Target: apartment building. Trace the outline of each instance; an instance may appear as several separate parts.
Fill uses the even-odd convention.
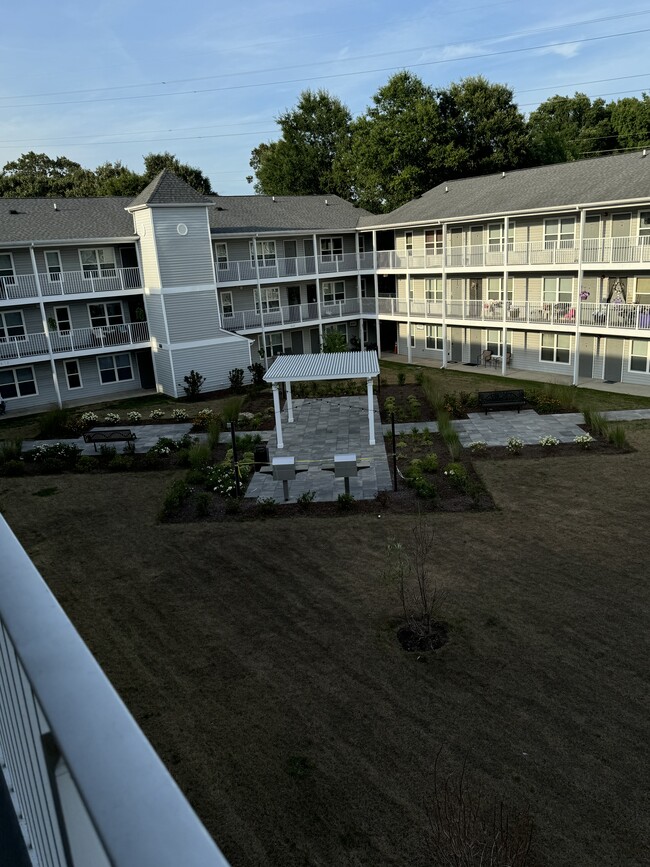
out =
[[[351,348],[376,345],[385,352],[397,351],[411,359],[432,358],[443,364],[482,364],[484,349],[499,359],[500,371],[530,370],[571,376],[573,382],[622,381],[650,386],[650,158],[643,152],[446,182],[388,215],[374,216],[336,197],[202,196],[165,170],[136,199],[0,199],[0,393],[9,411],[85,403],[150,390],[180,397],[183,377],[196,368],[206,377],[206,390],[227,387],[229,370],[285,353],[318,352],[327,329],[343,331]]]

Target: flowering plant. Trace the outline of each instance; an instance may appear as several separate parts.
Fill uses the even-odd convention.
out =
[[[99,421],[99,417],[93,412],[84,412],[80,417],[80,421],[84,424],[88,424],[95,423]]]
[[[150,418],[153,419],[159,419],[164,418],[164,412],[162,409],[156,408],[157,409],[153,409],[150,413]]]
[[[487,453],[488,447],[486,441],[475,441],[470,443],[468,447],[472,454],[477,455],[483,455]]]
[[[559,445],[559,439],[550,435],[542,437],[539,441],[539,445],[546,448],[553,448]]]
[[[183,421],[187,420],[188,416],[187,412],[182,408],[177,408],[172,411],[171,416],[173,420],[179,421]]]
[[[131,411],[127,413],[127,418],[130,422],[135,423],[140,422],[142,418],[141,412],[136,411]]]
[[[232,468],[226,465],[207,466],[205,481],[207,487],[211,487],[214,492],[222,496],[228,497],[235,496],[235,483],[234,472]]]
[[[506,445],[507,451],[512,454],[520,454],[522,450],[524,445],[522,440],[515,437],[510,437]]]
[[[117,424],[121,421],[119,414],[112,412],[108,412],[104,418],[104,422],[108,424]]]
[[[592,442],[594,442],[594,438],[588,434],[578,435],[574,438],[574,443],[578,444],[582,448],[586,450],[590,448]]]

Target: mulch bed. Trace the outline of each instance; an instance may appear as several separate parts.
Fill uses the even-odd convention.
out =
[[[435,418],[435,411],[428,401],[422,387],[413,383],[402,385],[383,384],[377,393],[382,423],[390,423],[391,419],[390,412],[386,411],[386,400],[392,398],[395,402],[395,421],[399,423],[413,423],[429,421]],[[418,402],[418,406],[408,398],[413,398]]]

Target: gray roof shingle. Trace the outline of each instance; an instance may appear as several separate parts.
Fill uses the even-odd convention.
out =
[[[634,152],[508,172],[444,182],[416,199],[387,214],[376,217],[363,217],[359,227],[382,226],[461,218],[468,216],[497,214],[554,207],[568,207],[578,204],[611,202],[650,197],[650,154],[644,158],[640,152]]]
[[[98,198],[0,198],[0,243],[25,244],[34,241],[121,238],[134,237],[133,217],[124,210],[130,203],[130,197],[102,197]]]
[[[335,195],[299,196],[280,196],[272,197],[252,195],[248,196],[220,196],[212,198],[217,207],[210,209],[209,216],[213,235],[220,234],[270,232],[307,232],[323,230],[355,230],[361,216],[370,214]]]
[[[209,200],[168,169],[163,169],[137,197],[130,202],[130,207],[146,205],[189,204],[200,204],[205,205],[209,204]]]

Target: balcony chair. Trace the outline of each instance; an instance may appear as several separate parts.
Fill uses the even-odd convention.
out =
[[[507,352],[506,355],[506,364],[507,366],[511,366],[512,360],[512,352]]]
[[[484,366],[488,366],[490,364],[492,357],[492,351],[485,349],[478,358],[480,364],[481,359]]]

